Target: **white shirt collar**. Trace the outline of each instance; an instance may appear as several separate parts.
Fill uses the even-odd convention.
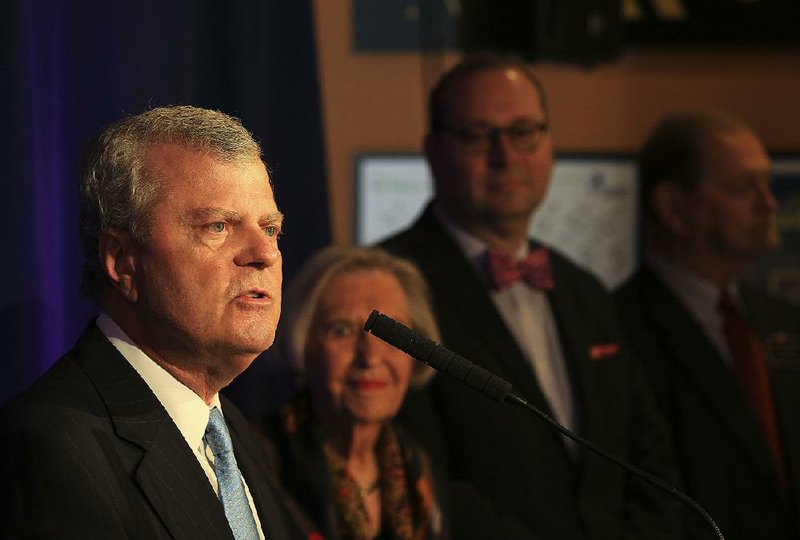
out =
[[[480,274],[484,275],[484,269],[481,264],[482,258],[490,246],[487,242],[471,234],[456,224],[454,220],[448,216],[440,203],[434,202],[432,209],[433,214],[443,227],[447,231]],[[518,259],[524,258],[529,253],[529,243],[524,240],[517,250],[515,256]]]
[[[205,403],[196,393],[181,383],[143,352],[104,311],[98,318],[96,324],[101,331],[144,380],[164,407],[191,448],[196,451],[203,449],[203,438],[208,421],[211,407],[221,408],[218,394],[214,395],[210,406]]]
[[[720,285],[698,276],[676,265],[657,252],[650,250],[645,254],[645,259],[649,268],[664,281],[667,286],[682,302],[698,321],[716,326],[721,325],[722,317],[718,307],[720,299]],[[741,308],[742,306],[737,283],[732,282],[726,286],[734,302]]]

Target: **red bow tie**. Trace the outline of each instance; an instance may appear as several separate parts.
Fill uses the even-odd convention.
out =
[[[542,248],[532,250],[525,258],[517,260],[492,250],[488,250],[488,266],[491,283],[495,289],[501,290],[506,288],[521,279],[534,288],[545,290],[550,290],[554,287],[548,250]]]

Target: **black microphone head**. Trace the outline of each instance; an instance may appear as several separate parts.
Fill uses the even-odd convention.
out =
[[[364,329],[380,339],[399,349],[420,361],[427,363],[431,352],[436,344],[403,324],[373,309],[365,324]]]
[[[380,314],[379,310],[373,310],[366,321],[363,330],[366,332],[370,332],[375,322]]]
[[[503,402],[511,389],[511,384],[480,367],[389,317],[373,309],[365,324],[364,329],[368,332],[424,363],[454,378],[476,390],[484,393],[499,402]]]

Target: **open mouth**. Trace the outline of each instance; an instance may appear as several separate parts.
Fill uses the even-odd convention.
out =
[[[254,300],[265,300],[271,298],[267,291],[263,290],[255,289],[256,290],[243,291],[238,297],[243,299]]]

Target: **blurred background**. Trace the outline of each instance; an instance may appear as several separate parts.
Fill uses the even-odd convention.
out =
[[[763,139],[776,163],[775,190],[780,200],[784,247],[751,270],[749,279],[800,304],[800,31],[800,2],[789,0],[622,0],[612,1],[504,0],[373,0],[109,1],[6,0],[0,8],[2,118],[0,212],[7,225],[0,294],[0,403],[35,379],[71,346],[98,308],[79,291],[81,254],[77,233],[75,162],[80,148],[102,125],[154,106],[183,103],[218,109],[239,117],[261,143],[273,176],[278,204],[287,217],[282,246],[286,281],[309,255],[327,243],[369,242],[412,220],[430,191],[420,149],[425,127],[425,96],[440,74],[466,50],[490,48],[518,53],[529,61],[548,91],[553,132],[559,154],[554,187],[533,231],[596,273],[611,287],[635,267],[637,230],[634,154],[660,116],[678,108],[713,106],[741,115]],[[257,412],[283,390],[267,381],[268,356],[262,357],[229,391],[246,411]]]

